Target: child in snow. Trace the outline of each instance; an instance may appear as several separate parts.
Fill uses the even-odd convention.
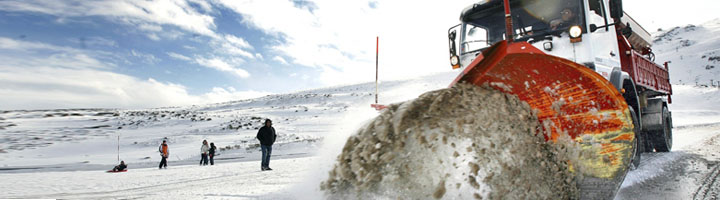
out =
[[[216,149],[216,145],[215,147],[214,143],[210,143],[209,156],[210,165],[214,165],[214,158]]]
[[[125,170],[127,167],[127,165],[123,162],[125,161],[120,161],[122,162],[118,165],[114,167],[112,171],[114,172],[121,171]]]
[[[200,165],[207,165],[208,163],[208,158],[209,148],[208,144],[206,140],[203,140],[203,142],[201,148],[201,158]]]

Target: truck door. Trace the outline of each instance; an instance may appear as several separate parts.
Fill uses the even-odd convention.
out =
[[[589,30],[591,39],[593,41],[591,45],[594,61],[591,66],[594,66],[595,70],[596,71],[607,79],[609,79],[613,68],[621,68],[616,36],[616,31],[614,26],[607,26],[608,24],[613,23],[613,19],[609,15],[609,8],[607,0],[588,0],[588,4],[584,4],[589,7],[586,8],[587,30]],[[597,28],[593,33],[591,28],[594,24],[595,27],[604,27],[602,28]]]

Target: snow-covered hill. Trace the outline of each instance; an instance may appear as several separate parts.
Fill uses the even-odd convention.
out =
[[[656,62],[661,64],[666,61],[670,61],[669,68],[671,76],[670,79],[672,84],[695,85],[711,85],[711,80],[714,81],[713,85],[719,85],[720,77],[720,19],[715,19],[699,25],[689,25],[682,27],[676,27],[669,30],[665,30],[654,33],[653,50],[656,55]]]
[[[254,137],[263,120],[267,118],[272,119],[279,135],[276,150],[280,155],[307,156],[314,154],[325,136],[338,134],[338,120],[351,114],[362,117],[353,119],[354,123],[360,123],[377,113],[368,106],[374,101],[375,83],[358,84],[316,89],[287,94],[269,95],[261,98],[205,105],[137,110],[99,109],[17,110],[0,112],[0,170],[9,171],[85,169],[105,168],[118,162],[118,136],[119,138],[119,158],[136,166],[153,166],[158,160],[157,147],[162,140],[168,140],[171,152],[171,162],[193,162],[198,159],[202,139],[214,142],[219,149],[218,159],[245,160],[256,158],[257,143]],[[437,75],[398,81],[387,81],[380,84],[380,103],[391,103],[411,99],[426,91],[446,87],[453,78],[454,73],[444,73]]]

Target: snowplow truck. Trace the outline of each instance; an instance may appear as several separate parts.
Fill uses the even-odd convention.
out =
[[[463,82],[480,86],[485,85],[517,96],[536,110],[546,140],[553,141],[562,135],[568,135],[584,149],[593,149],[595,156],[583,159],[578,165],[583,165],[582,179],[578,184],[581,199],[612,199],[630,169],[639,166],[641,152],[669,152],[672,146],[672,117],[667,105],[671,102],[672,87],[669,80],[668,61],[661,66],[655,63],[652,51],[650,34],[623,11],[621,0],[484,0],[464,8],[460,16],[461,23],[448,29],[451,67],[462,70],[450,86]]]

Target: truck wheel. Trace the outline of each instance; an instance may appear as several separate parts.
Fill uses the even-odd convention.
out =
[[[654,147],[657,152],[670,152],[672,145],[672,121],[670,113],[666,106],[663,106],[662,115],[662,130],[654,131],[653,144]]]
[[[629,109],[634,127],[635,139],[635,147],[633,153],[632,161],[632,165],[631,169],[635,169],[639,166],[641,157],[641,153],[645,151],[644,144],[644,139],[642,135],[638,119],[636,114],[633,108],[629,106]]]

